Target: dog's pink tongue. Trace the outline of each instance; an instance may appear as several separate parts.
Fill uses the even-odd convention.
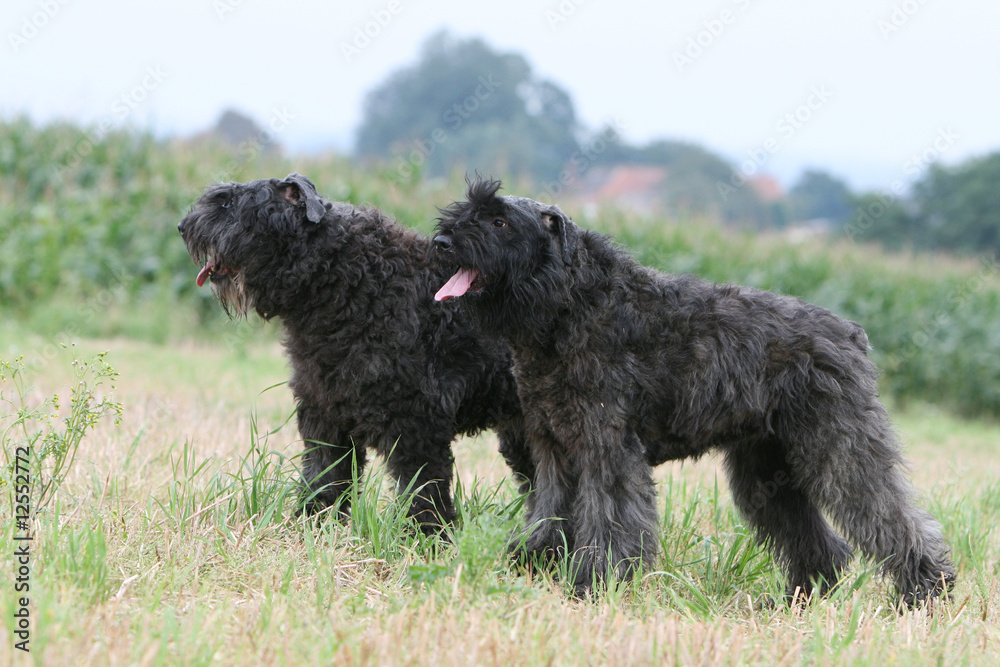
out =
[[[465,294],[478,275],[478,271],[462,268],[436,293],[434,297],[436,301],[442,301],[454,297],[459,297]]]
[[[210,259],[206,264],[200,271],[196,279],[196,283],[198,287],[202,287],[211,274],[214,267],[214,262]]]

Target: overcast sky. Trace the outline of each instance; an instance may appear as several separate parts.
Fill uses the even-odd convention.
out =
[[[263,123],[280,117],[278,140],[295,151],[328,146],[349,150],[360,119],[364,94],[396,68],[412,63],[428,35],[444,27],[459,37],[480,36],[496,49],[523,53],[536,72],[570,91],[582,122],[593,129],[611,120],[620,124],[628,141],[643,142],[659,137],[697,141],[750,169],[768,171],[790,185],[803,167],[824,167],[857,188],[888,187],[893,180],[911,181],[926,155],[951,163],[1000,148],[1000,3],[968,0],[844,0],[819,3],[799,0],[541,1],[378,0],[349,2],[234,0],[5,0],[0,11],[0,113],[5,119],[24,112],[40,122],[56,118],[150,128],[159,134],[192,133],[210,126],[225,107],[235,107]]]

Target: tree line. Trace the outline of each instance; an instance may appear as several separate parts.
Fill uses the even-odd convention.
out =
[[[538,191],[552,199],[566,192],[580,191],[596,171],[620,165],[654,166],[667,175],[654,189],[660,212],[666,215],[711,217],[726,223],[765,228],[779,228],[806,221],[820,221],[827,231],[853,240],[878,242],[893,248],[913,247],[961,252],[1000,253],[1000,190],[992,186],[1000,180],[1000,151],[949,168],[935,163],[926,168],[908,192],[852,192],[844,181],[821,169],[806,169],[784,197],[767,196],[741,179],[733,183],[738,171],[730,161],[699,145],[683,141],[657,140],[638,147],[625,142],[614,122],[594,131],[582,126],[569,93],[554,82],[537,76],[522,54],[498,52],[480,39],[460,39],[442,31],[428,38],[416,62],[393,73],[367,95],[354,153],[364,163],[381,165],[389,179],[401,182],[477,170],[538,185]]]

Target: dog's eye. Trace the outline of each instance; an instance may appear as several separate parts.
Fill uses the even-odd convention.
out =
[[[501,219],[495,219],[493,222],[494,226],[501,228],[507,226],[507,222],[505,220]]]

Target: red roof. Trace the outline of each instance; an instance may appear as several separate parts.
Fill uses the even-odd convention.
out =
[[[588,199],[599,201],[615,200],[632,195],[647,195],[655,193],[667,174],[666,170],[660,167],[639,165],[618,165],[613,168],[598,188],[592,192]]]
[[[764,174],[753,177],[747,180],[761,200],[768,203],[782,199],[785,195],[781,185],[777,179],[772,176]]]

